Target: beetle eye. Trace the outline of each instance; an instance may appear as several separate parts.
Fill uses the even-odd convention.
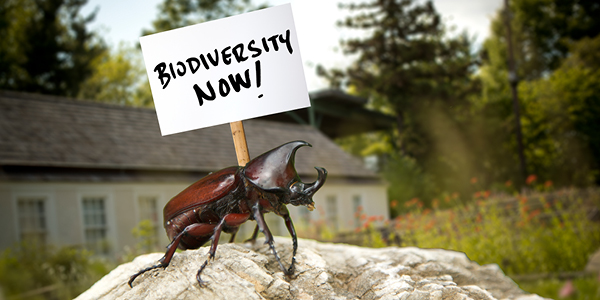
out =
[[[300,182],[294,182],[290,187],[290,191],[292,195],[292,196],[296,196],[300,194],[303,190],[304,186],[304,184]]]

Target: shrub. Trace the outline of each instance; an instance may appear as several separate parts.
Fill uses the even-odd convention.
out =
[[[587,215],[590,209],[598,206],[600,193],[596,190],[578,193],[572,190],[525,195],[515,195],[517,197],[491,196],[489,192],[478,193],[472,204],[458,204],[455,208],[445,210],[429,209],[416,205],[413,212],[398,217],[389,224],[390,230],[376,230],[368,227],[358,233],[365,236],[363,246],[373,246],[369,241],[378,241],[380,232],[390,232],[389,236],[382,238],[390,242],[397,240],[399,246],[414,246],[424,248],[441,248],[464,252],[471,259],[481,264],[497,263],[507,274],[545,273],[583,270],[589,256],[600,247],[600,224],[589,220]]]
[[[48,245],[41,245],[33,241],[25,241],[6,249],[0,256],[0,285],[5,296],[19,298],[28,295],[27,299],[72,299],[88,288],[96,281],[109,272],[111,268],[107,263],[97,259],[93,259],[89,251],[73,247],[66,247],[58,248]]]

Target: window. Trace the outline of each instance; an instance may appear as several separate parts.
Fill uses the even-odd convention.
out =
[[[360,218],[362,213],[363,208],[362,203],[362,196],[360,195],[354,195],[353,198],[353,206],[354,220],[354,224],[356,228],[360,227],[361,223],[359,222],[361,222]]]
[[[84,225],[85,241],[86,245],[89,249],[97,254],[108,254],[109,248],[107,241],[107,227],[105,203],[105,198],[101,197],[85,197],[82,202],[83,204],[83,213]]]
[[[46,207],[45,202],[45,198],[35,197],[29,198],[19,198],[17,201],[18,208],[19,232],[21,240],[34,240],[41,243],[46,243],[47,233]]]
[[[332,229],[337,231],[338,227],[338,223],[337,204],[337,197],[334,195],[328,195],[326,199],[326,214],[327,220],[332,227]]]
[[[143,228],[150,230],[151,234],[143,238],[147,238],[148,242],[152,246],[159,247],[158,240],[159,222],[157,206],[157,197],[151,196],[140,196],[138,199],[138,203],[140,214],[140,221],[147,222],[143,224],[146,226],[151,226],[148,228]]]

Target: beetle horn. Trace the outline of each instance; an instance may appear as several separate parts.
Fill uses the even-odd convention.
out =
[[[304,193],[311,196],[318,190],[322,187],[325,182],[327,177],[327,170],[321,167],[315,167],[315,168],[318,172],[318,176],[316,181],[312,183],[308,184],[306,184],[306,189],[305,187]]]
[[[312,146],[308,143],[303,141],[294,141],[282,145],[267,152],[251,160],[244,168],[244,173],[251,182],[264,189],[283,188],[288,188],[291,183],[299,179],[294,166],[295,154],[298,148],[305,146]]]

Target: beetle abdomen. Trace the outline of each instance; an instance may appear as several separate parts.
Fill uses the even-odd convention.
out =
[[[223,197],[233,190],[239,185],[241,181],[238,174],[239,167],[230,167],[210,174],[194,183],[174,197],[167,203],[163,211],[164,219],[165,223],[177,215],[194,208],[217,200]]]
[[[189,226],[188,230],[190,235],[186,236],[182,238],[178,248],[183,250],[190,249],[197,249],[206,243],[212,235],[214,229],[218,223],[218,217],[214,220],[209,220],[205,217],[203,221],[202,215],[213,215],[212,211],[203,212],[201,207],[199,208],[190,210],[178,215],[164,224],[169,240],[173,240],[177,235],[183,231]],[[214,218],[210,217],[208,218],[212,219]]]

